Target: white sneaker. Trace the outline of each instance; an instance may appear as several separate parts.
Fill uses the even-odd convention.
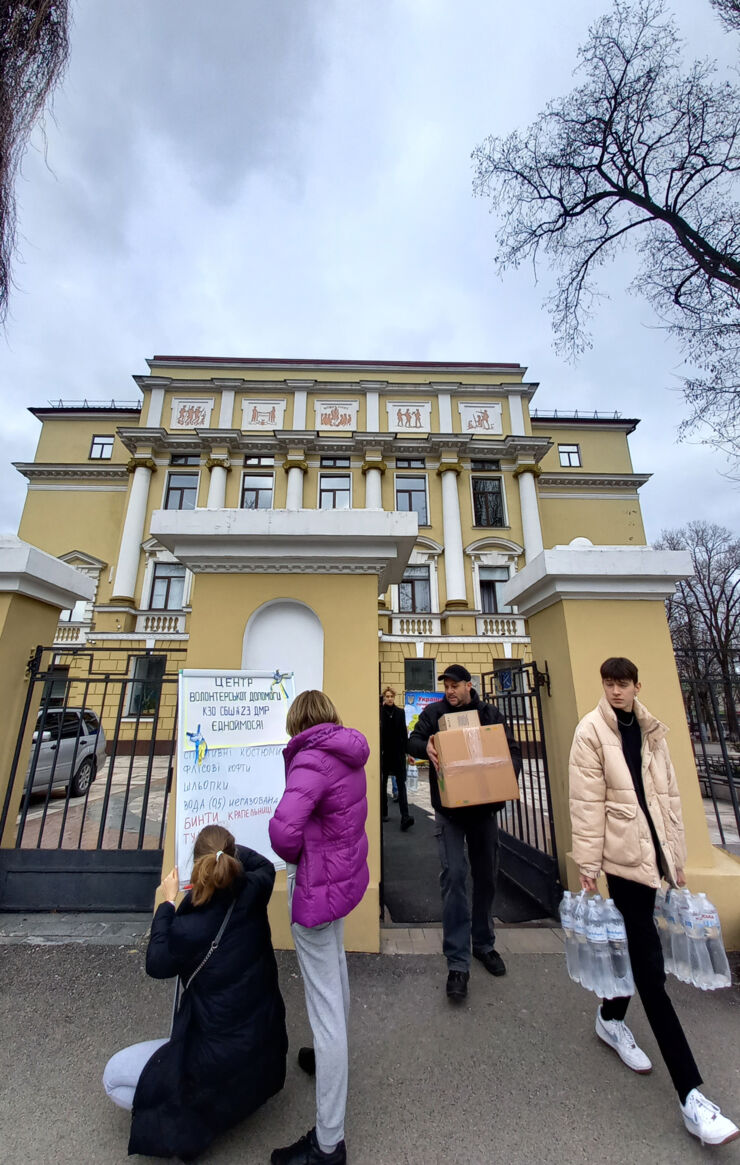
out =
[[[740,1137],[740,1129],[731,1121],[722,1115],[718,1106],[708,1100],[698,1089],[694,1088],[688,1095],[685,1103],[681,1107],[684,1123],[690,1133],[700,1139],[703,1145],[722,1145]]]
[[[648,1057],[637,1045],[632,1033],[624,1021],[612,1020],[603,1020],[600,1007],[596,1019],[595,1028],[597,1036],[614,1050],[628,1067],[639,1074],[646,1074],[652,1071],[652,1064]]]

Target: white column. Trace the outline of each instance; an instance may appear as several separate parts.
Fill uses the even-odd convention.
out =
[[[293,415],[292,426],[294,430],[305,430],[306,424],[307,393],[305,389],[296,389],[294,393],[293,404]]]
[[[458,467],[446,469],[443,462],[440,469],[442,489],[444,550],[447,603],[458,603],[466,601],[464,562],[461,521],[457,480]]]
[[[161,423],[162,412],[164,397],[164,389],[161,387],[155,387],[151,389],[146,423],[148,427],[158,427]]]
[[[225,503],[227,472],[227,466],[224,460],[213,463],[210,468],[210,477],[207,501],[207,508],[212,509],[221,509],[225,508]]]
[[[152,469],[144,464],[137,464],[133,476],[121,541],[113,589],[113,600],[119,598],[134,599],[141,544],[144,534],[144,527]]]
[[[289,468],[288,475],[286,505],[286,510],[298,510],[303,508],[303,487],[304,469],[299,466],[293,465]]]
[[[382,509],[382,471],[378,468],[370,468],[365,471],[366,490],[365,503],[365,509]]]
[[[527,563],[544,550],[534,471],[523,469],[518,476],[524,548]]]
[[[438,396],[439,425],[441,433],[453,433],[453,428],[451,406],[451,396],[449,392],[440,392]]]
[[[378,392],[369,390],[366,394],[366,431],[375,433],[379,431],[379,396]]]

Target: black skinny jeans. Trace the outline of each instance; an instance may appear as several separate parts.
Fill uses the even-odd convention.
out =
[[[610,894],[624,918],[630,958],[636,989],[681,1103],[692,1089],[701,1085],[702,1080],[684,1032],[665,988],[666,979],[661,943],[653,918],[656,889],[608,873],[607,880]],[[629,996],[602,1001],[601,1014],[604,1020],[624,1020],[629,1002]]]

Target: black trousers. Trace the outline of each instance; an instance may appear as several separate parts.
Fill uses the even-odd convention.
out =
[[[607,874],[607,881],[610,894],[624,918],[629,952],[636,989],[681,1103],[692,1089],[701,1085],[702,1080],[687,1040],[665,987],[666,978],[661,943],[653,918],[656,890],[646,885]],[[603,1020],[624,1020],[629,1002],[629,996],[602,1001],[601,1012]]]
[[[391,778],[391,775],[395,775],[398,792],[398,803],[402,819],[409,816],[406,782],[406,770],[395,774],[388,774],[381,777],[381,799],[382,817],[388,816],[388,783]]]

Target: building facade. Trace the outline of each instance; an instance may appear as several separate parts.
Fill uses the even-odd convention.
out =
[[[648,478],[633,472],[627,438],[638,422],[617,416],[544,414],[530,408],[536,388],[519,365],[215,359],[159,356],[149,361],[149,374],[135,376],[142,400],[132,403],[63,402],[31,410],[43,425],[34,462],[15,464],[28,481],[28,493],[18,536],[85,572],[95,583],[95,597],[64,613],[55,636],[62,671],[64,645],[90,644],[111,652],[111,668],[125,668],[134,681],[123,720],[144,713],[168,653],[188,644],[193,576],[149,531],[155,511],[205,509],[214,513],[214,540],[218,537],[219,510],[386,510],[416,514],[419,532],[403,577],[378,598],[379,684],[404,689],[434,689],[438,672],[453,661],[465,662],[475,676],[530,658],[527,625],[500,596],[505,581],[541,550],[583,536],[598,544],[641,545],[645,540],[637,490]]]

